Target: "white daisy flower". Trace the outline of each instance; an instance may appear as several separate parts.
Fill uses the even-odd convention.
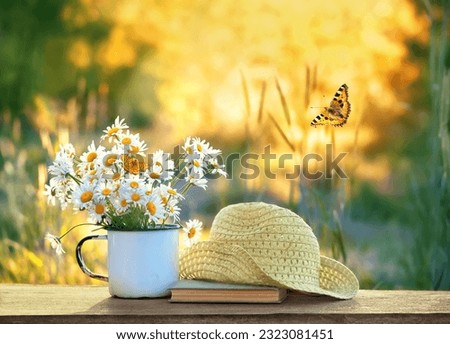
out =
[[[113,125],[109,126],[104,130],[103,131],[105,134],[101,136],[101,140],[104,141],[102,140],[108,139],[109,142],[111,142],[115,139],[117,139],[118,135],[119,134],[125,129],[129,128],[124,119],[120,119],[119,115],[115,120]]]
[[[206,155],[211,158],[215,158],[221,154],[223,152],[219,149],[214,149],[213,147],[209,147],[209,149],[207,151]]]
[[[119,194],[119,195],[114,201],[114,209],[115,209],[117,214],[122,214],[128,211],[130,204],[129,204],[127,199]]]
[[[204,147],[201,140],[197,138],[192,139],[188,138],[185,142],[183,149],[186,153],[184,157],[184,161],[190,169],[192,167],[198,171],[204,167],[204,160],[205,156],[202,151]],[[197,149],[200,148],[200,151]]]
[[[190,247],[195,243],[199,241],[201,237],[201,233],[203,228],[203,226],[202,222],[196,219],[193,219],[186,222],[186,226],[182,228],[185,233],[184,244],[188,247]]]
[[[186,175],[185,180],[189,183],[193,185],[197,186],[205,190],[206,190],[207,186],[207,180],[204,176],[203,172],[198,173],[186,167]]]
[[[62,247],[62,244],[60,238],[49,233],[48,232],[45,236],[45,239],[49,241],[50,241],[51,248],[55,250],[57,255],[61,255],[61,254],[65,253],[65,252]]]
[[[138,139],[130,145],[128,153],[131,154],[135,154],[143,156],[145,155],[145,151],[149,148],[147,148],[147,144],[143,141],[139,139],[139,134],[136,135],[138,135],[137,137]]]
[[[123,162],[121,158],[121,157],[124,153],[123,147],[121,145],[115,144],[110,150],[106,151],[102,158],[102,165],[106,168],[114,169],[115,168],[119,168],[123,166]]]
[[[72,196],[72,201],[75,209],[82,210],[84,210],[90,207],[93,201],[94,196],[95,188],[96,185],[88,182],[84,182],[74,189]]]
[[[149,169],[149,173],[148,173],[150,180],[153,184],[153,182],[161,183],[163,178],[162,178],[164,171],[163,172],[163,167],[159,165],[155,165],[155,164],[150,168]]]
[[[196,139],[191,139],[189,136],[185,141],[183,146],[182,147],[183,151],[185,152],[184,159],[185,162],[190,163],[195,160],[197,160],[202,161],[205,155],[198,151],[196,146],[194,144],[194,140]]]
[[[52,183],[57,181],[53,179],[50,182],[49,189],[45,188],[51,193],[54,194],[56,198],[59,202],[62,210],[65,210],[70,202],[71,202],[71,198],[73,191],[77,186],[77,185],[75,181],[71,179],[67,179],[61,182],[53,187]]]
[[[201,167],[203,165],[203,161],[204,157],[199,153],[195,151],[194,153],[185,155],[184,163],[185,162],[192,165],[197,165],[197,167]]]
[[[218,162],[217,158],[213,158],[208,161],[208,168],[210,168],[210,171],[208,171],[212,174],[218,174],[222,176],[227,177],[227,174],[224,169],[225,167],[225,165],[220,165]]]
[[[133,204],[139,205],[142,204],[143,201],[145,196],[145,190],[141,189],[129,189],[129,190],[125,195],[125,199],[126,199],[128,203]]]
[[[194,185],[198,187],[204,189],[202,190],[206,190],[208,181],[206,179],[202,178],[198,179],[192,176],[189,176],[189,182]]]
[[[117,190],[117,184],[113,181],[110,179],[102,179],[97,185],[95,189],[95,193],[94,198],[99,199],[97,200],[103,201],[114,196]]]
[[[192,161],[192,163],[191,167],[194,173],[199,174],[203,174],[204,170],[206,167],[206,165],[203,160],[199,159],[196,159]]]
[[[208,153],[210,149],[210,144],[204,140],[201,139],[197,137],[192,139],[192,146],[195,152],[197,152],[203,157],[208,154]]]
[[[94,141],[92,141],[90,145],[87,147],[87,151],[83,153],[80,157],[81,162],[87,165],[95,161],[99,155],[99,153],[104,153],[106,150],[106,148],[100,145],[97,148]]]
[[[65,210],[65,205],[70,201],[70,197],[73,187],[77,184],[73,180],[69,179],[60,182],[55,178],[51,178],[48,185],[45,185],[44,188],[43,195],[47,197],[47,203],[50,204],[55,205],[57,199],[60,203]]]
[[[160,197],[155,193],[154,194],[148,195],[145,196],[144,201],[145,214],[149,217],[149,222],[158,223],[165,215],[165,209]]]
[[[107,205],[105,201],[103,200],[96,200],[98,201],[94,201],[92,205],[89,209],[89,217],[93,222],[97,223],[101,223],[107,221],[108,221],[107,216]]]
[[[124,169],[118,169],[114,171],[108,178],[116,184],[121,184],[123,181],[125,177]]]
[[[152,170],[158,170],[160,175],[160,179],[164,181],[171,180],[174,174],[174,161],[170,158],[170,154],[168,153],[163,152],[162,150],[158,150],[152,154]]]
[[[140,140],[140,136],[139,133],[133,134],[128,130],[119,134],[118,135],[118,139],[119,143],[123,149],[122,148],[123,154],[130,154],[145,155],[145,151],[147,150],[147,146],[145,142]]]
[[[166,153],[162,150],[158,150],[152,154],[152,164],[161,166],[163,169],[167,169],[171,170],[174,168],[174,164],[173,160],[170,159],[170,154]]]
[[[76,152],[74,147],[72,144],[68,143],[69,144],[61,144],[60,147],[60,152],[65,155],[69,158],[72,159],[76,156]]]
[[[59,151],[56,155],[55,159],[52,165],[48,169],[49,174],[53,176],[58,182],[62,182],[66,179],[71,177],[70,176],[75,176],[75,172],[73,166],[73,158],[68,157],[65,152]]]
[[[198,152],[202,158],[214,158],[218,156],[221,152],[222,151],[218,149],[214,149],[208,142],[197,137],[192,139],[192,145],[194,152]]]
[[[101,162],[102,162],[102,166],[106,169],[113,169],[117,164],[121,162],[119,154],[113,152],[111,151],[107,151],[103,156]]]
[[[148,175],[149,174],[145,173],[145,181],[144,185],[145,193],[148,197],[149,196],[155,192],[158,188],[159,187],[154,187],[154,186],[151,179]]]
[[[49,180],[49,184],[47,185],[45,185],[45,190],[43,191],[43,195],[47,197],[47,204],[51,204],[54,206],[55,206],[57,197],[58,195],[58,188],[59,184],[57,183],[56,179],[53,178]]]
[[[176,189],[172,188],[170,184],[169,185],[161,184],[157,189],[162,200],[163,204],[168,204],[169,200],[174,199],[178,200],[183,200],[184,196],[179,193],[178,193]]]
[[[129,176],[124,178],[121,184],[130,189],[139,189],[144,188],[145,184],[145,179],[138,175],[131,175]]]
[[[178,200],[174,199],[170,199],[165,206],[165,208],[167,216],[174,222],[179,222],[180,220],[180,215],[181,209],[178,205]]]
[[[90,145],[88,147],[87,151],[83,153],[80,157],[80,161],[81,161],[78,166],[81,171],[86,170],[91,170],[95,169],[97,163],[100,167],[102,162],[102,158],[105,154],[106,148],[100,145],[97,148],[94,141],[92,141]],[[97,162],[97,157],[100,157],[99,162]]]
[[[182,147],[183,151],[188,155],[192,155],[194,152],[194,148],[193,146],[191,137],[187,137]]]

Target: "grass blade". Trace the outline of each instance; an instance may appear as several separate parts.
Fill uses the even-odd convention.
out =
[[[244,75],[242,71],[240,71],[241,78],[241,82],[243,90],[244,96],[245,108],[247,119],[251,118],[250,117],[251,112],[251,108],[250,104],[248,88],[246,80]]]
[[[309,66],[306,66],[306,79],[305,84],[306,82],[305,89],[304,107],[305,109],[308,107],[310,100],[310,93],[311,79],[311,75]]]
[[[262,85],[260,99],[258,112],[257,123],[260,124],[261,124],[263,115],[263,111],[265,98],[266,84],[265,80]]]
[[[283,109],[283,112],[285,116],[287,122],[289,126],[291,126],[291,122],[290,115],[286,100],[284,95],[281,89],[281,87],[277,78],[276,79],[276,86],[279,94]]]
[[[294,146],[289,140],[285,133],[284,133],[282,129],[274,118],[270,113],[268,113],[269,117],[273,123],[284,140],[286,142],[293,152],[297,151],[296,150]]]
[[[242,71],[240,71],[242,87],[243,88],[245,107],[246,114],[245,121],[245,140],[246,148],[245,146],[246,151],[248,151],[250,144],[251,139],[250,134],[250,125],[251,107],[249,97],[249,93],[247,84],[246,79]]]

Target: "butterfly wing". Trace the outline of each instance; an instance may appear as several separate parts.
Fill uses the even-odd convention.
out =
[[[314,118],[311,122],[311,126],[324,125],[343,126],[347,121],[351,110],[351,106],[348,100],[348,86],[344,83],[337,91],[334,96],[331,102],[329,107],[325,107],[325,111]]]

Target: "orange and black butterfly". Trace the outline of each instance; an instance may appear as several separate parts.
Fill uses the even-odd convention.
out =
[[[324,107],[324,112],[317,116],[311,121],[310,125],[315,127],[319,125],[330,125],[338,127],[342,127],[347,121],[351,110],[351,105],[348,100],[348,86],[344,83],[337,91],[334,96],[331,102],[329,107]]]

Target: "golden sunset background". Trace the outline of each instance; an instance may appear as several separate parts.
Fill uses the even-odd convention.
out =
[[[198,0],[151,1],[46,0],[22,3],[4,1],[0,5],[0,283],[98,283],[81,274],[74,257],[76,241],[90,232],[89,227],[72,233],[63,243],[67,253],[57,258],[43,238],[46,233],[59,234],[83,220],[85,216],[48,205],[42,193],[48,179],[47,168],[61,143],[73,143],[80,154],[119,115],[148,143],[151,152],[161,148],[170,152],[188,136],[201,136],[223,151],[225,158],[233,154],[257,153],[258,178],[244,179],[238,177],[248,169],[226,160],[230,179],[211,181],[207,193],[193,193],[184,208],[182,220],[197,216],[208,229],[216,212],[228,204],[244,201],[266,201],[288,207],[304,218],[312,227],[320,242],[322,253],[343,261],[357,274],[363,288],[449,289],[449,157],[448,122],[450,93],[448,40],[450,11],[448,1],[378,0],[305,1],[287,0],[204,1]],[[286,175],[309,154],[325,155],[327,144],[333,144],[333,154],[346,153],[340,164],[348,178],[286,179]],[[341,84],[347,83],[352,109],[348,123],[343,128],[311,127],[309,122],[323,110]],[[93,269],[105,271],[106,245],[91,244],[86,260]],[[260,156],[268,144],[276,155],[293,154],[282,169],[274,158],[267,167]],[[323,162],[307,166],[311,171],[324,171]],[[268,168],[277,175],[272,179],[262,172]]]

